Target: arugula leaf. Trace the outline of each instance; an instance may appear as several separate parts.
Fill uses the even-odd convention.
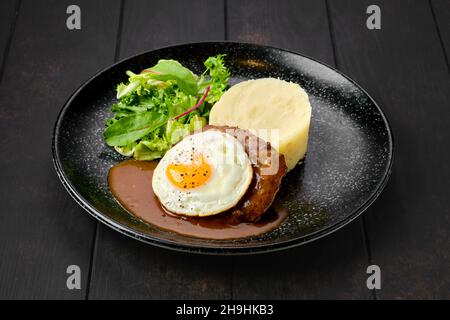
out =
[[[157,128],[164,125],[167,121],[167,117],[154,111],[149,111],[151,112],[139,113],[124,117],[111,124],[104,132],[104,136],[106,143],[110,146],[126,146],[148,134]]]

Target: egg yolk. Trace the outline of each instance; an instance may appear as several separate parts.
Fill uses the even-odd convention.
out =
[[[211,166],[207,163],[202,155],[194,155],[192,162],[187,164],[181,163],[172,163],[168,165],[166,171],[166,175],[171,183],[175,186],[182,189],[191,189],[199,187],[207,182],[211,174]]]

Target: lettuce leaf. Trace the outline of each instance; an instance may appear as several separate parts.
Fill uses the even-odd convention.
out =
[[[175,80],[180,88],[185,94],[190,95],[196,95],[198,91],[197,77],[188,69],[182,66],[178,61],[172,60],[161,60],[153,67],[143,71],[149,71],[152,78],[160,81]]]
[[[118,153],[140,160],[151,160],[162,157],[171,147],[185,136],[206,124],[212,104],[219,100],[228,87],[228,82],[230,74],[224,63],[224,54],[208,58],[204,63],[206,69],[199,77],[177,61],[173,60],[159,60],[157,64],[138,73],[127,71],[128,81],[117,86],[117,102],[110,107],[114,117],[107,120],[105,124],[104,138],[107,145],[114,147]],[[193,111],[188,111],[200,101],[209,85],[210,89],[204,103]],[[180,117],[183,112],[187,114]]]
[[[143,113],[138,113],[121,118],[108,127],[104,133],[105,142],[110,146],[126,146],[148,134],[152,131],[161,126],[165,125],[167,121],[167,117],[154,111]]]
[[[167,151],[170,147],[170,144],[162,138],[155,137],[151,141],[143,140],[139,142],[135,148],[134,153],[134,158],[137,160],[153,160],[162,157]]]
[[[120,154],[124,156],[129,157],[133,156],[135,151],[135,148],[137,144],[138,143],[134,142],[126,146],[115,146],[114,149]]]

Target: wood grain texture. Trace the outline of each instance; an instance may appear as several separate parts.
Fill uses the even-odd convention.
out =
[[[231,269],[230,259],[225,257],[196,255],[170,251],[148,245],[122,235],[100,224],[99,231],[90,288],[89,299],[230,299],[231,280],[229,276]]]
[[[36,298],[81,299],[85,296],[95,222],[70,198],[57,178],[52,164],[51,140],[53,127],[56,117],[64,102],[79,84],[101,68],[112,62],[117,29],[110,27],[118,22],[118,1],[76,1],[82,11],[82,31],[69,31],[66,27],[66,8],[72,1],[47,1],[38,5],[35,1],[23,0],[21,6],[0,90],[0,142],[2,146],[0,161],[1,172],[0,187],[0,201],[2,205],[0,220],[0,298],[9,299],[18,298],[32,299]],[[80,265],[82,274],[82,290],[71,291],[66,288],[67,268],[71,264]]]
[[[6,58],[9,50],[10,41],[12,36],[19,5],[19,0],[6,0],[0,2],[0,81],[3,73],[6,62]]]
[[[329,34],[329,28],[325,3],[325,0],[315,1],[305,1],[283,0],[274,2],[269,0],[249,0],[245,1],[233,0],[227,0],[228,14],[228,32],[229,40],[263,44],[293,50],[312,57],[326,63],[333,64],[333,49]]]
[[[222,40],[224,37],[224,13],[223,9],[224,5],[222,0],[195,0],[187,2],[180,0],[155,1],[135,0],[125,0],[124,12],[123,29],[121,40],[120,57],[124,58],[145,51],[155,49],[166,46],[190,42],[214,40]]]
[[[223,257],[190,255],[173,252],[143,244],[128,238],[100,224],[95,253],[89,299],[226,299],[230,297],[231,271],[231,260]],[[190,1],[188,6],[183,0],[173,0],[161,2],[139,1],[125,1],[123,16],[123,30],[121,37],[120,57],[124,58],[131,55],[163,46],[185,42],[224,39],[224,14],[222,1],[198,0]]]
[[[447,60],[447,64],[449,64],[450,58],[450,1],[446,0],[431,0],[430,2],[433,12],[437,26],[441,42],[444,48],[446,54]]]
[[[366,270],[368,263],[361,226],[362,221],[359,219],[331,236],[311,244],[283,252],[258,256],[236,257],[233,264],[233,299],[312,299],[316,298],[337,299],[371,299],[373,294],[366,287]],[[267,0],[238,1],[230,0],[228,6],[229,28],[228,32],[230,40],[250,42],[281,47],[309,55],[329,64],[334,64],[333,49],[329,31],[325,1],[296,1],[285,0],[276,2]]]
[[[450,79],[444,55],[428,1],[404,0],[395,1],[381,0],[377,2],[382,11],[382,29],[377,31],[368,30],[365,25],[367,7],[373,1],[329,1],[334,36],[336,43],[337,61],[340,68],[362,84],[380,104],[390,120],[394,131],[395,151],[394,169],[388,188],[367,214],[368,230],[373,260],[382,269],[382,289],[377,294],[382,299],[413,298],[450,298],[450,211],[450,170],[448,164],[450,160],[450,150],[447,145],[450,140]]]

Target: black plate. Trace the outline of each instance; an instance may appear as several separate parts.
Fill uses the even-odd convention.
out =
[[[392,166],[392,135],[386,118],[372,98],[356,83],[338,71],[307,57],[281,49],[248,44],[214,42],[182,45],[164,48],[138,55],[122,61],[97,74],[80,87],[70,98],[60,113],[55,126],[53,142],[53,156],[56,170],[63,184],[76,201],[88,212],[107,225],[129,236],[145,242],[167,248],[198,253],[233,254],[268,252],[306,243],[324,236],[342,227],[360,215],[378,196],[386,184]],[[120,206],[108,190],[107,175],[109,168],[123,159],[104,144],[102,137],[105,120],[111,116],[110,107],[115,99],[116,84],[128,80],[124,71],[129,70],[136,72],[153,65],[160,59],[175,59],[198,74],[204,69],[202,63],[207,57],[224,52],[232,75],[231,84],[249,79],[267,77],[277,77],[300,84],[309,94],[313,110],[307,158],[304,164],[295,168],[285,178],[277,200],[289,209],[289,218],[276,230],[257,237],[236,240],[216,241],[188,237],[162,230],[137,220]]]

